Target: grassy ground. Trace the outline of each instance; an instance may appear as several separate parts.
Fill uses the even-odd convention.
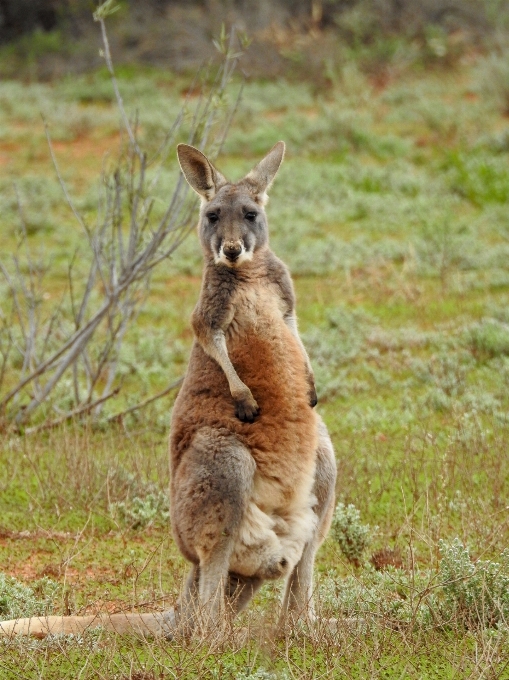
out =
[[[243,624],[252,627],[252,641],[186,645],[113,638],[97,630],[82,638],[6,642],[0,653],[0,678],[293,678],[509,678],[508,557],[500,557],[509,540],[507,439],[509,434],[509,128],[504,112],[503,84],[492,90],[494,61],[476,59],[448,71],[410,72],[379,87],[349,65],[329,90],[316,94],[311,86],[272,82],[249,82],[219,166],[233,178],[242,175],[279,138],[288,142],[288,156],[273,188],[268,208],[273,249],[291,266],[298,296],[300,327],[315,368],[321,412],[331,432],[339,462],[338,501],[355,504],[370,540],[356,565],[341,548],[341,526],[325,543],[317,560],[319,608],[324,617],[363,617],[355,623],[326,626],[276,641],[267,635],[279,586],[265,587]],[[31,437],[3,436],[0,457],[0,573],[1,618],[45,611],[72,613],[165,608],[177,598],[185,567],[168,533],[166,492],[168,480],[166,445],[171,401],[169,397],[117,425],[94,427],[83,423]],[[47,303],[56,298],[65,278],[66,262],[80,239],[51,168],[40,112],[49,124],[59,163],[82,211],[94,216],[99,171],[118,144],[118,116],[107,79],[101,73],[50,85],[0,83],[0,150],[3,259],[15,248],[19,219],[15,183],[32,248],[53,264],[46,285]],[[200,252],[194,235],[154,276],[148,301],[124,348],[122,363],[127,389],[143,398],[183,373],[191,341],[188,319],[200,289]],[[130,72],[120,80],[128,109],[139,108],[142,136],[156,147],[188,84],[164,72]],[[163,188],[177,176],[175,160],[169,158]]]

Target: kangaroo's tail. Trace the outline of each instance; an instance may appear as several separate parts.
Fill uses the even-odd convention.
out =
[[[48,635],[65,634],[79,634],[100,627],[106,630],[122,634],[136,634],[148,637],[172,637],[175,623],[175,618],[173,610],[162,613],[133,613],[103,614],[84,616],[51,616],[24,618],[0,622],[0,637],[19,635],[28,635],[38,638],[43,638]]]

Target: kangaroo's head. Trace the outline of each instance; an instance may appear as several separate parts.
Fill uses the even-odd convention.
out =
[[[252,259],[255,253],[268,242],[268,227],[264,206],[267,201],[266,191],[270,186],[283,159],[285,148],[284,142],[279,141],[269,152],[243,179],[235,183],[230,183],[198,149],[185,144],[178,144],[177,153],[182,171],[187,181],[193,189],[202,199],[199,227],[200,240],[206,256],[213,258],[215,264],[235,268]]]

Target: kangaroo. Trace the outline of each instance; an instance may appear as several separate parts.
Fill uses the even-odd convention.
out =
[[[173,410],[170,443],[171,493],[171,517],[174,536],[183,555],[193,564],[185,600],[199,605],[215,627],[228,610],[233,615],[242,610],[265,580],[286,577],[287,583],[281,618],[310,615],[314,555],[329,528],[333,508],[336,471],[333,450],[326,428],[313,408],[317,402],[313,372],[297,328],[294,290],[288,269],[269,248],[266,213],[267,192],[283,160],[285,145],[279,141],[245,178],[231,184],[198,149],[182,144],[178,146],[178,157],[184,177],[201,198],[199,236],[204,256],[204,270],[200,298],[191,318],[195,336],[188,371]]]
[[[293,285],[287,268],[268,247],[267,192],[283,160],[285,145],[279,141],[247,176],[231,184],[197,148],[180,143],[176,151],[184,177],[201,199],[198,233],[205,261],[200,296],[191,319],[195,337],[187,372],[173,409],[170,429],[171,525],[179,550],[192,566],[181,598],[175,608],[163,614],[122,614],[109,617],[51,617],[0,623],[0,631],[39,634],[77,631],[96,624],[121,632],[131,630],[158,635],[192,634],[224,628],[247,604],[266,580],[286,578],[279,624],[282,628],[300,618],[313,621],[312,596],[314,557],[329,528],[333,512],[336,471],[334,452],[326,427],[314,409],[317,400],[312,367],[298,333]]]

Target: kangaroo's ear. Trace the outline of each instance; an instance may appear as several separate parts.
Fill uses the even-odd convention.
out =
[[[285,149],[285,143],[279,140],[268,153],[253,169],[246,177],[244,181],[253,186],[254,190],[263,197],[266,191],[270,187],[275,176],[283,160]]]
[[[180,166],[185,178],[193,190],[208,201],[212,199],[220,187],[228,183],[226,179],[212,164],[202,152],[192,146],[185,144],[179,144],[177,147],[177,154]]]

